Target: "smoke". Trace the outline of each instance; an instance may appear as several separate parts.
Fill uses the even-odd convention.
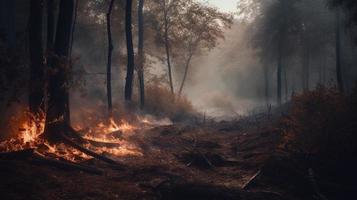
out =
[[[198,110],[214,117],[233,117],[239,115],[243,115],[259,105],[264,104],[261,100],[264,93],[264,89],[262,71],[259,61],[254,52],[248,45],[247,25],[237,22],[230,29],[226,30],[225,37],[215,49],[205,54],[195,58],[191,66],[191,71],[189,79],[184,92]]]

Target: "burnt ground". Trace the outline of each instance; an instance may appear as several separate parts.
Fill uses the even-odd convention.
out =
[[[279,131],[268,127],[251,126],[244,128],[235,122],[227,122],[201,126],[178,125],[159,127],[139,132],[129,140],[142,148],[144,155],[140,157],[124,157],[116,159],[125,166],[119,169],[97,160],[89,160],[82,164],[94,167],[104,172],[101,176],[75,170],[65,170],[49,165],[30,162],[26,159],[17,158],[0,158],[0,185],[1,199],[141,199],[237,199],[256,200],[301,199],[321,199],[325,197],[314,189],[314,178],[309,177],[307,170],[297,162],[290,159],[280,152],[276,150],[280,140]]]

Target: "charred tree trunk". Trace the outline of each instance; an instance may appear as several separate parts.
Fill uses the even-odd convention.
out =
[[[68,55],[69,63],[69,71],[73,70],[72,69],[72,51],[74,40],[74,35],[76,22],[77,18],[78,2],[80,0],[76,0],[75,3],[74,14],[74,18],[71,30],[70,43],[69,51]],[[66,98],[66,106],[64,119],[70,124],[71,120],[70,107],[70,100],[69,89],[68,87]]]
[[[55,7],[54,0],[47,0],[47,56],[51,53],[52,53],[54,45],[55,27],[55,17],[54,13]],[[47,62],[49,62],[49,60],[47,57]]]
[[[168,19],[168,15],[166,5],[164,0],[164,34],[164,39],[167,62],[168,70],[169,81],[171,92],[173,95],[174,93],[174,89],[173,85],[172,72],[171,62],[170,51],[170,47],[168,35],[169,28]]]
[[[336,14],[336,23],[335,27],[336,31],[336,44],[335,48],[336,52],[336,74],[337,86],[340,92],[343,93],[344,91],[344,87],[342,75],[341,56],[341,34],[340,15],[340,11],[341,10],[337,9]]]
[[[115,0],[111,0],[108,11],[106,15],[107,23],[108,44],[108,51],[107,70],[107,92],[108,110],[108,116],[111,117],[112,117],[112,96],[111,77],[111,71],[112,59],[113,45],[111,27],[111,15],[113,7]]]
[[[2,5],[3,6],[5,7],[1,11],[5,12],[3,13],[4,21],[5,39],[8,50],[12,51],[11,52],[15,51],[16,47],[16,37],[15,18],[15,1],[13,0],[3,0]]]
[[[144,18],[143,14],[144,0],[139,0],[138,7],[138,67],[137,67],[139,86],[140,104],[140,108],[143,109],[145,105],[145,91],[144,72]]]
[[[181,83],[178,95],[179,97],[181,96],[185,81],[186,81],[187,77],[188,71],[190,64],[193,54],[191,51],[190,54],[185,64],[185,69],[183,79]]]
[[[30,77],[29,100],[29,104],[30,112],[35,114],[39,114],[42,109],[43,111],[44,101],[44,73],[43,50],[43,43],[42,39],[43,37],[42,33],[43,23],[43,0],[31,0],[30,5],[30,17],[29,36],[30,68]]]
[[[59,18],[58,16],[57,30],[54,51],[53,65],[49,70],[48,105],[48,109],[47,109],[45,133],[49,139],[54,139],[58,138],[58,134],[61,134],[62,128],[69,127],[69,121],[64,119],[67,105],[66,99],[68,94],[67,77],[69,62],[68,58],[69,54],[71,31],[73,22],[74,8],[74,0],[60,0]]]
[[[133,83],[134,67],[134,54],[132,36],[132,0],[127,0],[126,3],[125,25],[126,33],[127,53],[127,71],[125,89],[125,100],[129,102],[132,100],[132,87]]]

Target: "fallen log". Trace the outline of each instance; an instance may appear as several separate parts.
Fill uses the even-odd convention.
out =
[[[103,172],[97,169],[92,167],[86,166],[76,163],[64,159],[62,160],[58,160],[46,157],[40,153],[36,151],[34,151],[32,159],[33,162],[39,164],[43,164],[53,166],[60,169],[67,170],[78,170],[92,174],[101,175],[102,175]]]
[[[64,143],[69,145],[74,148],[84,153],[97,159],[108,163],[114,165],[120,166],[121,165],[117,162],[111,159],[104,156],[98,154],[90,150],[85,148],[73,141],[68,137],[63,134],[61,134],[62,139]]]

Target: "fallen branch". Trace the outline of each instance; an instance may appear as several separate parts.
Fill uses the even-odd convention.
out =
[[[33,154],[33,162],[41,164],[44,164],[56,167],[60,169],[67,170],[78,170],[92,174],[101,175],[102,173],[103,172],[99,170],[94,168],[82,165],[67,160],[61,161],[63,160],[58,160],[46,157],[40,153],[36,151],[34,151]]]
[[[249,178],[249,180],[245,183],[243,184],[242,189],[246,189],[250,184],[250,183],[256,179],[256,177],[260,175],[261,171],[262,170],[258,170],[253,176]]]
[[[90,144],[96,147],[103,147],[112,148],[119,147],[120,145],[119,143],[103,142],[96,141],[88,139],[83,139],[86,141]]]
[[[104,156],[98,154],[90,150],[85,148],[71,140],[71,139],[63,134],[61,134],[61,135],[63,142],[64,142],[74,148],[84,153],[97,159],[108,163],[114,165],[120,165],[120,164],[113,160]]]

